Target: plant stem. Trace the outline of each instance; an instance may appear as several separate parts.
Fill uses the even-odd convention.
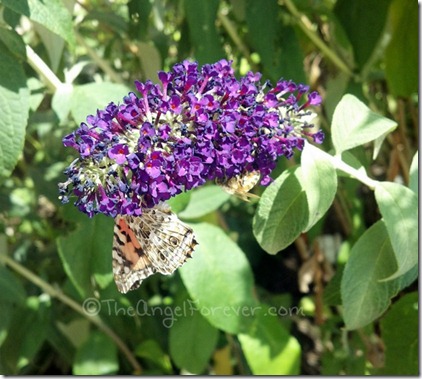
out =
[[[0,261],[7,265],[31,282],[42,289],[46,293],[52,297],[57,299],[71,308],[86,318],[111,338],[126,357],[132,366],[136,375],[141,373],[142,369],[132,352],[119,336],[107,325],[103,321],[98,315],[89,315],[80,304],[49,284],[4,253],[0,253]]]
[[[317,34],[313,29],[310,21],[304,14],[300,13],[296,7],[291,0],[282,0],[283,4],[284,4],[291,14],[297,21],[298,25],[307,36],[320,50],[325,57],[326,57],[342,71],[349,75],[349,76],[353,76],[353,72],[343,60],[339,58],[337,54],[326,45],[325,43]]]
[[[226,13],[222,11],[218,13],[218,18],[221,23],[236,46],[246,59],[251,68],[254,69],[256,66],[251,57],[251,54],[246,44],[242,40],[238,34],[235,27],[228,17],[227,17]]]
[[[340,156],[332,156],[324,152],[327,156],[331,157],[331,161],[336,169],[348,174],[362,183],[366,185],[371,189],[374,190],[378,183],[378,181],[372,179],[367,176],[366,172],[358,170],[350,166],[343,161]]]
[[[48,88],[54,93],[59,87],[63,85],[63,84],[54,73],[47,65],[35,52],[28,44],[26,47],[26,51],[28,62],[33,69],[43,78]]]

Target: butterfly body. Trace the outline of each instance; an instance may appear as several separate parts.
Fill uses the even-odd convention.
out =
[[[122,215],[117,216],[114,231],[113,254],[113,272],[115,281],[119,291],[123,293],[138,288],[144,279],[157,272],[165,275],[169,275],[186,262],[187,258],[191,257],[194,248],[197,244],[192,229],[177,218],[166,203],[161,203],[151,209],[144,209],[141,216]]]

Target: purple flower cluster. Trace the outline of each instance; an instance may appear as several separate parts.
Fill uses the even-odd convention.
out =
[[[175,65],[171,71],[157,74],[162,85],[153,84],[150,80],[144,83],[134,82],[140,96],[130,92],[121,105],[111,103],[103,110],[98,110],[96,116],[92,115],[73,133],[64,137],[64,145],[75,148],[81,156],[66,169],[67,181],[59,185],[62,201],[66,203],[71,192],[77,197],[75,205],[90,216],[100,212],[114,217],[118,214],[141,214],[143,208],[149,208],[182,192],[204,184],[208,180],[227,180],[235,176],[254,171],[260,172],[262,186],[271,182],[270,174],[279,156],[291,157],[295,148],[302,149],[305,137],[311,137],[316,143],[321,143],[324,136],[321,131],[312,134],[310,121],[314,115],[307,107],[320,105],[321,97],[315,92],[309,93],[309,87],[281,79],[273,88],[268,82],[260,84],[261,74],[251,72],[237,80],[230,62],[222,60],[214,64],[205,65],[199,70],[197,64],[187,61]]]

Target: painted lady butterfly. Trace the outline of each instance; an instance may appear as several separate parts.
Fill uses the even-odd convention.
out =
[[[248,192],[257,184],[260,178],[260,175],[258,171],[254,171],[241,174],[229,179],[217,179],[216,183],[220,186],[227,192],[245,201],[249,202],[251,198],[259,198],[259,196]]]
[[[118,290],[123,293],[138,288],[144,279],[157,272],[166,275],[172,274],[178,268],[184,264],[187,259],[191,257],[194,248],[197,244],[192,229],[184,223],[173,213],[168,205],[164,203],[160,204],[150,209],[144,209],[142,215],[138,217],[126,215],[117,217],[114,229],[113,256],[113,273]]]

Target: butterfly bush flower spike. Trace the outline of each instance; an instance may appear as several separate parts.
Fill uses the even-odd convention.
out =
[[[91,116],[76,131],[63,138],[64,145],[76,149],[80,156],[66,169],[67,181],[59,185],[63,203],[67,202],[72,192],[77,198],[75,205],[91,217],[99,212],[114,217],[118,215],[140,215],[143,208],[150,208],[182,192],[202,185],[209,180],[224,182],[236,177],[255,172],[259,173],[262,186],[271,183],[270,175],[280,156],[291,157],[296,149],[302,150],[306,137],[320,144],[324,137],[322,131],[314,132],[312,120],[315,115],[309,108],[320,105],[321,99],[317,92],[309,92],[309,87],[286,80],[280,80],[273,86],[268,82],[260,83],[261,74],[251,72],[239,79],[235,77],[231,62],[222,60],[214,64],[204,65],[200,70],[195,62],[185,61],[174,66],[170,72],[160,72],[158,76],[161,84],[135,82],[137,93],[129,93],[119,105],[111,103],[104,109]]]

